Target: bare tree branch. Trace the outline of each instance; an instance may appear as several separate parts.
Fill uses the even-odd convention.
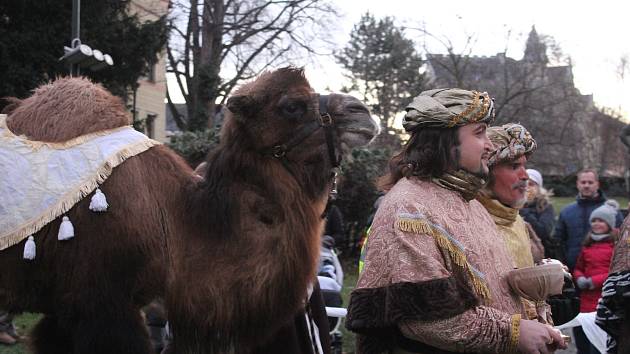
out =
[[[177,12],[187,17],[185,22],[180,20],[178,24],[187,25],[185,30],[181,27],[173,29],[171,33],[172,44],[169,49],[169,71],[176,75],[180,89],[186,87],[189,119],[196,123],[187,124],[189,129],[201,129],[205,125],[198,123],[207,118],[212,126],[215,102],[222,103],[239,82],[275,65],[287,62],[287,58],[301,54],[314,55],[318,53],[314,46],[315,34],[325,34],[327,29],[322,25],[328,16],[337,16],[329,0],[175,0],[173,5]],[[224,69],[229,71],[229,79],[223,76]]]

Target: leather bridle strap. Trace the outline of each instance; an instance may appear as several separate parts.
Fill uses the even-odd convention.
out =
[[[309,122],[295,135],[286,142],[281,144],[276,144],[271,149],[267,149],[267,153],[271,155],[275,158],[282,159],[286,159],[286,154],[293,149],[293,148],[301,143],[321,127],[321,123],[317,120],[314,120]]]
[[[277,144],[270,148],[266,149],[264,153],[286,162],[286,154],[305,140],[320,128],[324,128],[325,137],[328,153],[329,160],[333,168],[338,168],[340,163],[340,158],[337,157],[335,146],[334,133],[334,122],[332,117],[328,112],[328,95],[319,95],[319,118],[306,123],[294,136],[284,143]]]
[[[306,123],[294,136],[284,143],[277,144],[270,148],[265,150],[264,153],[272,156],[280,160],[285,168],[296,178],[289,165],[286,154],[301,143],[320,128],[324,129],[325,138],[326,142],[329,160],[331,164],[331,171],[330,178],[332,185],[327,204],[323,214],[322,219],[326,216],[331,205],[330,201],[336,198],[337,192],[337,185],[336,178],[339,172],[340,162],[341,158],[337,156],[335,146],[334,121],[328,110],[328,105],[329,95],[319,95],[319,118]]]
[[[330,163],[333,168],[338,168],[340,164],[340,159],[341,158],[337,157],[334,141],[334,123],[332,117],[328,112],[328,103],[329,95],[319,95],[319,107],[320,119],[325,132],[325,136],[327,147],[329,159]]]
[[[329,95],[320,95],[319,100],[320,117],[324,128],[328,154],[332,168],[331,169],[330,179],[332,183],[326,206],[321,216],[322,219],[326,218],[332,204],[332,200],[336,199],[338,193],[337,186],[337,177],[339,173],[341,156],[338,157],[336,153],[334,137],[334,123],[332,118],[328,112],[328,103]]]

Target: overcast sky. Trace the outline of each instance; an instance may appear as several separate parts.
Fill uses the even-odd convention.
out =
[[[623,107],[627,115],[630,111],[630,72],[624,84],[615,72],[621,55],[630,55],[630,2],[605,0],[591,1],[532,0],[528,1],[494,0],[477,2],[456,0],[443,1],[379,0],[341,0],[334,2],[344,15],[335,33],[341,46],[349,40],[349,33],[365,11],[369,11],[377,17],[392,16],[398,19],[400,24],[411,26],[423,24],[428,31],[434,34],[448,37],[456,43],[463,41],[467,34],[476,34],[476,40],[473,50],[473,55],[493,55],[504,50],[508,43],[508,55],[517,59],[522,58],[526,37],[534,24],[538,33],[553,36],[564,52],[571,57],[576,85],[583,94],[593,94],[597,104],[614,108]],[[307,73],[316,89],[323,89],[327,86],[333,89],[339,89],[342,78],[340,70],[331,59],[322,58],[321,65],[307,65]],[[419,33],[408,30],[407,36],[420,40]],[[444,48],[434,43],[426,43],[438,52]],[[511,30],[511,42],[506,41],[508,30]],[[327,74],[321,75],[320,70],[325,70]]]
[[[501,0],[489,0],[477,2],[458,0],[419,1],[415,0],[338,0],[334,2],[343,16],[332,29],[334,41],[338,43],[338,49],[342,48],[349,39],[349,33],[365,11],[369,11],[378,18],[389,16],[395,17],[400,25],[413,26],[423,26],[432,34],[450,38],[458,50],[467,34],[474,34],[476,38],[472,55],[494,55],[508,48],[507,55],[517,59],[521,59],[527,35],[534,24],[539,34],[553,36],[565,54],[571,57],[576,85],[583,94],[593,94],[596,104],[613,108],[622,108],[627,119],[630,112],[630,72],[624,83],[615,72],[622,55],[630,56],[630,1],[604,0],[595,1],[535,0],[523,1]],[[306,67],[307,76],[316,90],[322,91],[327,87],[337,91],[343,84],[343,77],[340,69],[331,57],[317,57],[315,62],[294,63]],[[407,30],[408,37],[417,40],[420,46],[422,40],[418,32]],[[444,48],[436,43],[427,42],[434,52],[444,52]],[[505,38],[511,30],[510,41]]]

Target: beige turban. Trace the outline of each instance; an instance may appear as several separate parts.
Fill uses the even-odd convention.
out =
[[[536,142],[526,128],[519,124],[510,123],[500,126],[490,127],[487,131],[488,137],[494,146],[494,151],[489,159],[489,167],[505,161],[515,160],[524,155],[528,156],[536,150],[537,146]]]
[[[421,93],[405,108],[407,112],[403,121],[403,126],[407,132],[412,132],[420,127],[441,128],[451,128],[479,122],[484,122],[490,124],[494,119],[494,108],[493,101],[487,93],[454,88],[452,89],[438,89],[425,91]]]

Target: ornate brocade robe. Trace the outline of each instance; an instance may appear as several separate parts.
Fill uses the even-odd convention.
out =
[[[358,353],[440,353],[451,352],[506,353],[515,351],[522,308],[519,299],[509,288],[502,274],[513,268],[513,263],[503,240],[496,230],[495,224],[482,205],[475,200],[467,201],[457,192],[414,178],[402,178],[385,196],[375,217],[369,236],[364,267],[356,288],[351,295],[346,326],[358,334]]]
[[[519,214],[517,209],[507,207],[497,200],[480,195],[477,199],[486,209],[494,221],[499,232],[503,237],[507,247],[514,260],[516,268],[522,268],[534,266],[534,259],[532,255],[532,248],[527,226],[522,218]]]
[[[504,205],[496,199],[492,199],[484,195],[479,195],[477,199],[486,209],[494,221],[498,231],[503,238],[516,268],[534,267],[534,258],[532,254],[532,250],[534,246],[531,240],[530,229],[519,214],[518,210]],[[528,319],[536,319],[537,315],[536,308],[534,303],[522,298],[523,305],[525,309]]]
[[[620,353],[627,353],[630,349],[630,327],[628,323],[630,315],[630,296],[624,294],[630,294],[630,218],[626,217],[620,229],[620,239],[616,242],[608,276],[602,287],[602,294],[596,309],[596,324],[609,334],[607,341],[607,353],[613,354]]]

